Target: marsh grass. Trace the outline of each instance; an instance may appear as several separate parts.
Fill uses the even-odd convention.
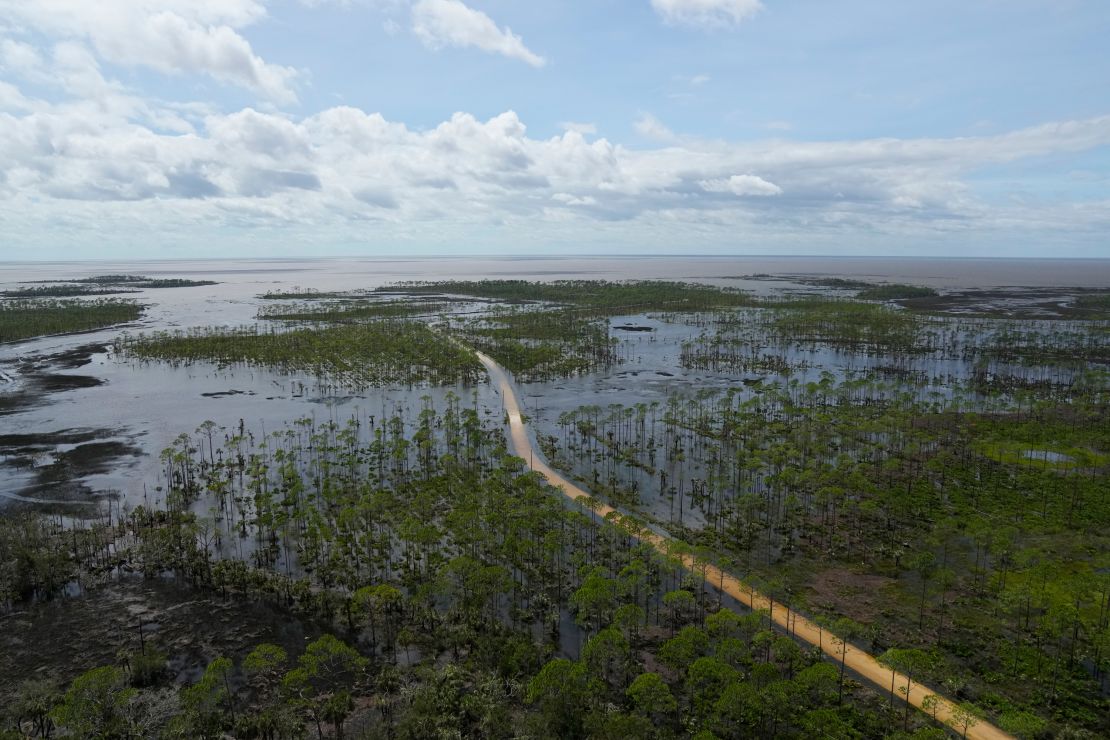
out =
[[[125,286],[137,288],[173,288],[192,287],[216,285],[216,281],[175,278],[152,278],[140,275],[119,274],[94,276],[75,280],[69,282],[107,286]]]
[[[34,300],[0,301],[0,342],[8,342],[40,336],[93,330],[135,320],[142,314],[143,307],[133,302],[117,299],[98,299],[94,300]]]
[[[122,338],[116,345],[119,351],[134,358],[175,362],[212,362],[223,366],[241,364],[268,366],[286,372],[305,372],[355,388],[399,384],[422,384],[447,385],[476,382],[480,376],[480,366],[470,352],[449,343],[423,323],[403,320],[382,320],[377,322],[283,331],[255,326],[232,329],[210,327],[186,332],[149,334]]]
[[[74,285],[62,285],[44,285],[18,288],[13,290],[5,291],[2,295],[7,298],[64,298],[109,295],[114,295],[139,292],[131,289],[112,287],[98,287],[84,284]]]
[[[449,310],[452,304],[430,301],[356,301],[344,300],[339,302],[287,304],[263,306],[259,311],[257,317],[261,319],[288,321],[331,323],[346,323],[387,318],[404,318],[423,315],[432,315]]]

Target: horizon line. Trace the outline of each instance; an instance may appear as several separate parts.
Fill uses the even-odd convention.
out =
[[[105,263],[133,262],[139,263],[194,262],[267,261],[358,260],[412,261],[454,259],[480,259],[532,260],[555,259],[729,259],[752,258],[803,259],[849,259],[872,260],[878,259],[948,261],[997,261],[1110,262],[1110,256],[1017,256],[915,255],[883,254],[866,255],[856,254],[785,254],[763,253],[713,254],[658,253],[620,253],[566,254],[543,253],[524,255],[505,253],[435,254],[413,255],[399,257],[379,254],[345,255],[234,256],[158,257],[102,257],[23,259],[0,259],[0,264]]]

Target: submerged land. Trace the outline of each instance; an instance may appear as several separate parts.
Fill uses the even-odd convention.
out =
[[[1089,285],[940,289],[896,280],[782,273],[683,280],[407,279],[346,290],[327,286],[256,289],[250,299],[215,305],[210,314],[187,297],[217,281],[101,276],[69,285],[135,286],[138,298],[28,296],[17,286],[0,302],[2,341],[91,330],[84,341],[10,355],[0,366],[0,712],[12,736],[219,737],[1098,737],[1110,733],[1110,290]],[[121,389],[166,430],[135,427],[128,414],[90,411],[69,426],[57,419],[66,399]],[[220,307],[249,307],[242,323],[204,324]],[[149,288],[181,287],[167,304]]]

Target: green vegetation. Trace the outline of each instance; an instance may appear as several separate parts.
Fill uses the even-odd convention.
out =
[[[143,506],[85,521],[23,517],[0,518],[0,603],[15,609],[127,571],[183,584],[188,593],[277,608],[310,627],[290,645],[241,639],[233,648],[183,658],[169,634],[127,641],[116,664],[80,660],[54,685],[33,681],[0,691],[0,712],[25,732],[184,737],[757,737],[938,737],[935,696],[922,713],[910,711],[908,692],[922,685],[963,702],[950,730],[960,735],[986,718],[1020,737],[1110,735],[1106,686],[1110,676],[1110,338],[1106,321],[1055,322],[930,317],[878,303],[820,298],[757,301],[739,292],[674,283],[480,281],[408,284],[372,294],[282,293],[306,302],[266,307],[259,318],[306,323],[307,327],[212,329],[124,338],[116,346],[124,356],[153,360],[256,364],[315,375],[346,386],[479,383],[486,379],[467,346],[490,353],[523,380],[540,381],[665,357],[696,373],[610,400],[569,410],[534,432],[551,463],[633,516],[617,522],[596,517],[596,499],[569,505],[506,450],[501,416],[454,394],[336,421],[294,420],[275,432],[207,422],[166,449]],[[789,609],[813,617],[842,658],[831,662],[772,629],[766,614],[732,613],[697,564],[714,562]],[[864,647],[907,678],[880,691],[865,690],[843,671],[848,643]],[[667,330],[611,338],[610,318],[648,313]],[[670,557],[636,539],[644,526],[670,533]],[[490,302],[481,314],[451,314],[451,294]],[[165,667],[192,659],[188,684],[172,686]],[[679,553],[694,554],[694,568],[680,568]],[[440,313],[433,326],[412,317]]]
[[[195,280],[176,278],[151,278],[139,275],[116,274],[114,275],[103,275],[73,280],[68,282],[90,284],[104,286],[126,286],[136,288],[172,288],[206,286],[219,284],[215,281],[201,280]]]
[[[1110,320],[1110,291],[1100,293],[1086,293],[1077,297],[1071,307],[1076,313],[1077,317],[1104,320]]]
[[[1110,309],[1110,293],[1097,293],[1095,294],[1087,294],[1079,296],[1075,302],[1075,306],[1082,308],[1107,310]]]
[[[44,335],[88,331],[135,320],[142,314],[142,307],[132,302],[115,299],[98,299],[89,301],[71,300],[36,300],[0,301],[0,342],[10,342]]]
[[[1110,488],[1110,383],[1104,373],[1070,380],[1064,400],[1053,390],[1026,394],[992,412],[961,393],[947,399],[892,392],[889,382],[862,378],[836,383],[831,375],[806,383],[765,382],[754,389],[671,397],[666,404],[588,406],[559,417],[561,433],[550,440],[551,457],[594,489],[746,573],[764,592],[830,620],[845,616],[874,625],[870,644],[922,651],[929,657],[915,664],[913,680],[953,688],[1000,715],[1032,718],[1057,730],[1068,723],[1105,733],[1106,700],[1100,689],[1110,671]],[[1055,452],[1064,457],[1027,455],[1029,449]]]
[[[405,318],[423,315],[434,315],[449,309],[451,304],[442,302],[400,301],[345,301],[322,304],[267,305],[258,312],[258,319],[307,322],[347,323],[386,318]]]
[[[802,284],[843,290],[860,289],[871,289],[875,284],[870,282],[852,279],[838,278],[811,278],[788,276],[780,279],[790,280]],[[771,276],[752,276],[772,279]]]
[[[610,338],[607,319],[592,318],[575,309],[495,309],[486,315],[454,327],[456,332],[469,344],[491,355],[522,380],[542,380],[588,372],[620,362],[616,350],[617,340]]]
[[[607,282],[587,281],[564,281],[551,283],[505,280],[466,282],[402,283],[367,294],[300,290],[263,294],[264,300],[295,299],[314,302],[262,308],[258,318],[286,321],[341,324],[444,312],[451,304],[444,295],[462,295],[513,303],[541,301],[558,304],[524,308],[495,306],[484,316],[452,325],[455,332],[469,344],[490,354],[523,380],[542,380],[587,372],[619,363],[616,341],[608,336],[607,317],[634,310],[697,311],[754,304],[752,297],[738,291],[691,284],[654,281]],[[207,349],[201,349],[195,336],[188,344],[160,345],[156,348],[137,350],[136,355],[166,359],[208,359],[220,362],[253,362],[285,368],[318,368],[329,362],[284,357],[287,351],[303,355],[303,351],[278,348],[279,340],[265,339],[266,351],[247,345],[237,351],[234,336],[262,334],[254,329],[234,333],[218,347],[215,335]],[[397,293],[413,296],[429,296],[427,300],[367,301],[368,295]],[[388,352],[403,345],[390,341]],[[414,324],[408,328],[416,335],[421,333]]]
[[[42,285],[6,291],[1,294],[4,298],[60,298],[105,295],[139,292],[138,291],[121,288],[101,287],[86,285]]]
[[[875,351],[918,352],[924,349],[921,344],[922,321],[908,312],[885,306],[852,301],[821,299],[817,298],[783,302],[775,310],[768,328],[771,340],[786,341],[804,345],[824,344],[850,348],[859,351]]]
[[[120,665],[72,665],[65,690],[32,682],[0,690],[0,711],[11,723],[87,736],[246,737],[579,737],[800,736],[822,733],[874,737],[884,734],[883,698],[843,678],[832,665],[768,628],[767,615],[723,611],[703,580],[587,509],[568,506],[505,451],[502,431],[451,394],[441,410],[425,401],[413,425],[401,417],[317,424],[306,417],[268,435],[207,423],[165,451],[165,496],[123,516],[67,525],[0,519],[0,552],[16,571],[0,571],[4,593],[50,597],[73,575],[111,572],[124,564],[148,577],[174,578],[197,592],[280,606],[322,626],[323,633],[300,646],[242,643],[235,652],[207,655],[187,686],[174,686],[159,668],[176,636],[160,632],[121,647]],[[929,724],[918,714],[906,720],[916,727]]]
[[[67,281],[45,281],[47,285],[34,285],[3,292],[0,296],[11,298],[65,298],[98,295],[117,295],[121,293],[137,293],[144,288],[167,287],[192,287],[202,285],[215,285],[215,282],[207,280],[185,280],[179,277],[156,278],[139,275],[98,275],[93,277],[80,277]]]
[[[249,327],[237,329],[207,328],[175,333],[161,333],[125,337],[116,341],[117,351],[138,359],[184,362],[208,361],[223,366],[245,364],[268,366],[287,372],[305,373],[350,387],[431,383],[450,385],[476,381],[480,376],[480,366],[470,352],[451,344],[424,324],[414,321],[387,320],[371,323],[346,324],[328,328],[281,331]]]
[[[1102,321],[1072,322],[1064,327],[1054,325],[1049,332],[1043,324],[1012,322],[994,322],[995,329],[989,339],[984,340],[980,349],[982,356],[999,361],[1048,368],[1059,364],[1083,366],[1091,363],[1104,364],[1110,363],[1110,322]]]
[[[268,291],[258,297],[267,300],[306,300],[349,299],[359,294],[356,292],[324,292],[311,289],[295,289],[287,291]]]
[[[534,282],[519,280],[484,280],[478,281],[404,282],[380,290],[393,292],[399,290],[411,294],[439,294],[469,296],[509,301],[541,301],[585,307],[610,315],[650,310],[695,311],[728,306],[747,306],[756,303],[752,297],[738,290],[686,283],[659,281],[635,281],[617,282],[578,280],[568,280],[549,282]]]
[[[655,281],[606,282],[602,281],[560,281],[545,283],[516,280],[485,280],[481,281],[415,282],[401,283],[380,290],[412,295],[467,296],[506,302],[511,306],[495,306],[487,315],[452,327],[471,345],[487,353],[511,371],[522,381],[541,381],[598,370],[621,362],[617,340],[609,336],[608,317],[651,310],[680,313],[753,305],[754,299],[740,291],[686,283]]]
[[[807,298],[765,302],[764,307],[686,316],[672,315],[668,318],[700,328],[700,334],[683,342],[683,364],[688,367],[763,372],[786,374],[806,369],[805,355],[830,350],[845,354],[850,364],[867,357],[883,357],[888,364],[885,369],[904,377],[910,364],[925,366],[940,362],[971,364],[975,381],[984,393],[1009,392],[1019,388],[1057,386],[1085,370],[1090,364],[1110,364],[1110,324],[1098,320],[1065,322],[946,318],[923,315],[883,304],[824,298]],[[935,377],[933,385],[950,385],[951,377]]]
[[[24,287],[3,292],[0,296],[7,298],[62,298],[135,293],[143,289],[189,287],[215,285],[214,281],[180,279],[176,278],[155,279],[136,275],[102,275],[63,281],[43,281],[48,284]]]
[[[762,274],[749,276],[749,279],[795,282],[799,284],[844,291],[855,290],[855,298],[862,300],[889,300],[934,297],[938,295],[937,291],[926,287],[894,283],[876,283],[855,279],[828,277],[815,277],[791,275],[775,276]]]
[[[131,281],[125,284],[136,286],[134,287],[151,289],[158,288],[177,288],[205,286],[219,284],[215,281],[182,279],[178,278],[164,278],[160,279],[144,279]]]

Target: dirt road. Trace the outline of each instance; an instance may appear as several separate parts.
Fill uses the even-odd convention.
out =
[[[786,632],[811,645],[818,646],[838,664],[841,659],[841,647],[821,627],[748,587],[735,577],[713,566],[694,562],[693,556],[673,552],[675,541],[655,533],[640,530],[635,536],[651,544],[660,551],[678,557],[688,569],[700,571],[704,569],[707,581],[720,587],[725,593],[754,610],[768,610],[772,620]],[[526,464],[571,499],[590,497],[589,493],[571,482],[549,466],[532,444],[523,421],[515,389],[506,371],[486,354],[475,352],[478,358],[488,371],[494,386],[501,393],[510,428],[510,451],[525,460]],[[849,645],[844,660],[846,667],[873,684],[882,692],[890,692],[893,672],[881,664],[870,653]],[[1013,737],[985,721],[981,721],[967,729],[966,737],[978,740],[999,740]],[[955,703],[937,694],[936,714],[937,719],[962,730],[962,724],[953,720],[956,712]],[[910,702],[920,709],[925,698],[936,693],[915,683],[911,686]],[[601,503],[593,509],[599,516],[620,522],[626,518],[623,513]],[[894,672],[893,679],[896,688],[906,686],[906,676]]]

